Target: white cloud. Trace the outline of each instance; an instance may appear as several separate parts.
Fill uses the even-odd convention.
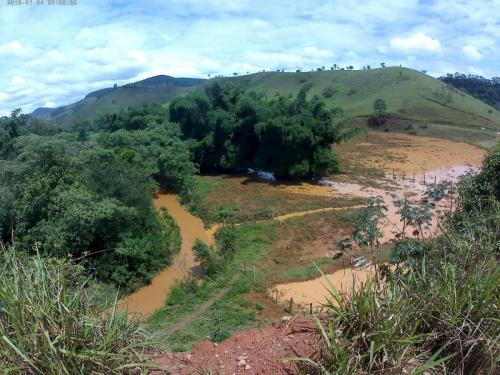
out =
[[[462,50],[466,57],[467,57],[472,60],[478,61],[481,60],[482,56],[481,54],[475,47],[471,45],[467,45],[462,48]]]
[[[8,94],[0,91],[0,102],[7,100],[8,96]]]
[[[429,36],[422,32],[418,32],[405,38],[401,37],[395,37],[390,40],[390,46],[395,50],[403,52],[439,52],[441,49],[441,43],[437,38],[433,38]]]
[[[138,63],[141,64],[146,64],[147,62],[146,56],[144,52],[135,50],[133,51],[128,51],[127,55],[133,59]]]
[[[315,46],[308,46],[304,48],[305,55],[316,58],[323,58],[332,56],[332,52],[329,51],[324,49],[321,49]]]
[[[29,45],[23,45],[19,40],[13,40],[13,41],[0,45],[0,55],[20,57],[25,57],[31,55],[37,51],[33,46]]]
[[[20,85],[25,83],[26,81],[23,76],[17,75],[18,76],[14,76],[11,81],[11,85]]]

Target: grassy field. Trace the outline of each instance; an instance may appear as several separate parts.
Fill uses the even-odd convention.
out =
[[[292,212],[305,211],[329,207],[344,207],[359,204],[363,201],[357,198],[317,196],[287,192],[286,188],[298,185],[291,183],[270,184],[250,178],[249,176],[221,175],[213,176],[206,175],[197,177],[197,194],[200,199],[197,203],[197,212],[207,224],[222,221],[229,216],[237,223],[270,218]]]
[[[500,112],[482,102],[463,92],[453,88],[434,78],[411,69],[398,67],[389,67],[369,70],[347,71],[332,71],[289,73],[268,72],[239,77],[230,79],[245,83],[250,89],[264,93],[271,98],[277,94],[286,95],[296,95],[302,86],[308,84],[312,85],[309,93],[309,97],[317,95],[331,108],[339,106],[343,108],[345,117],[370,116],[373,112],[373,103],[375,99],[382,98],[387,104],[387,111],[398,117],[428,124],[454,125],[459,127],[500,129]],[[333,93],[330,98],[324,95],[325,89],[330,89]]]

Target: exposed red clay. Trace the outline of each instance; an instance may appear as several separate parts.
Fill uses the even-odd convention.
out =
[[[155,370],[150,373],[157,375],[170,373],[182,375],[201,374],[222,374],[226,375],[237,374],[274,374],[278,375],[297,374],[299,362],[289,360],[285,358],[298,357],[316,359],[322,347],[322,340],[316,322],[309,318],[297,316],[289,321],[284,321],[278,324],[259,329],[254,329],[236,334],[218,345],[207,341],[200,342],[189,353],[175,353],[160,355],[152,359],[165,370]]]

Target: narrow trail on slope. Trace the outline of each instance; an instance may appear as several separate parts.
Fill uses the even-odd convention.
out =
[[[230,280],[227,285],[226,285],[194,311],[188,314],[183,318],[175,323],[173,326],[157,331],[155,335],[164,335],[172,333],[179,330],[183,328],[191,322],[201,316],[214,304],[226,295],[227,293],[236,282],[241,274],[241,271],[238,271]]]

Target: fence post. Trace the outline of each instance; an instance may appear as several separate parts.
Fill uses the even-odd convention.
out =
[[[255,285],[256,277],[256,269],[254,264],[253,269],[253,281]]]
[[[423,177],[424,182],[424,185],[426,185],[426,179],[425,172],[423,176],[424,178]]]
[[[405,172],[403,170],[403,182],[405,179]]]
[[[313,307],[311,302],[310,305],[310,315],[312,315]]]
[[[415,183],[415,172],[413,172],[413,183]]]
[[[289,313],[292,314],[293,304],[293,296],[290,300],[289,305]]]
[[[434,177],[434,184],[436,184],[437,178],[436,174]]]

